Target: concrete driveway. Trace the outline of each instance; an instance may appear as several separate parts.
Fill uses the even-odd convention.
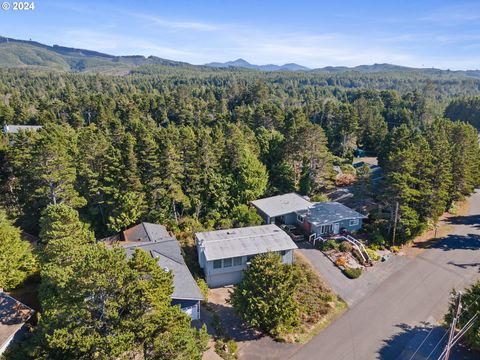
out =
[[[405,265],[408,261],[407,257],[399,255],[392,256],[388,261],[374,264],[374,267],[366,268],[360,278],[354,279],[350,279],[343,275],[340,269],[336,266],[320,251],[307,242],[298,244],[300,253],[304,255],[318,272],[323,280],[351,307],[363,298],[377,287],[386,279]]]
[[[282,358],[290,359],[361,360],[380,359],[391,360],[398,359],[414,360],[425,359],[437,359],[445,343],[444,331],[438,325],[447,309],[452,288],[461,289],[480,279],[480,193],[476,192],[470,199],[470,213],[466,216],[455,218],[448,220],[454,225],[451,234],[435,243],[429,248],[419,250],[420,254],[413,258],[403,257],[402,264],[393,264],[395,271],[388,269],[388,278],[379,278],[375,285],[373,274],[369,286],[367,277],[364,289],[366,296],[361,299],[356,291],[349,292],[348,286],[330,284],[335,288],[353,304],[343,316],[303,347],[299,347],[293,355],[289,354]],[[449,359],[479,359],[480,355],[467,352],[458,347]],[[327,276],[327,281],[333,281],[335,275]],[[306,250],[301,250],[307,254],[313,252]],[[330,268],[324,275],[332,273]]]

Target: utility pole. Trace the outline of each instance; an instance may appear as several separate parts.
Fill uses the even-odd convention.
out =
[[[396,245],[395,244],[396,232],[398,217],[399,203],[397,200],[396,202],[395,216],[394,221],[393,233],[392,240],[392,246]]]
[[[450,353],[451,349],[453,346],[454,335],[456,327],[456,325],[460,315],[461,305],[461,292],[459,292],[457,296],[456,303],[456,310],[455,315],[452,321],[450,329],[448,342],[446,346],[445,353],[445,357],[444,355],[443,360],[448,360],[449,358]]]

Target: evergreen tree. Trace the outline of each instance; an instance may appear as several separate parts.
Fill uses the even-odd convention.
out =
[[[308,122],[303,114],[297,111],[289,115],[287,134],[288,132],[286,153],[288,159],[291,163],[295,174],[297,189],[302,180],[302,191],[309,191],[304,195],[314,195],[332,187],[334,174],[333,169],[332,157],[326,146],[326,139],[323,130],[317,125]]]
[[[148,359],[181,359],[185,358],[200,359],[206,345],[205,329],[198,331],[190,327],[190,319],[178,308],[170,305],[173,288],[172,275],[158,266],[156,260],[142,250],[137,250],[130,260],[127,260],[124,250],[118,247],[109,250],[102,244],[78,246],[72,254],[70,266],[66,269],[55,259],[42,272],[42,291],[40,292],[43,312],[38,326],[29,344],[21,349],[22,358],[49,359],[89,359],[96,358],[103,359],[141,357]],[[45,283],[54,288],[57,291],[45,291]]]
[[[231,191],[233,205],[245,204],[259,197],[265,192],[268,182],[268,175],[265,166],[258,160],[258,149],[254,145],[254,134],[246,129],[236,125],[230,125],[227,129],[227,137],[226,148],[228,163],[228,172],[232,174],[233,181]]]
[[[475,186],[479,184],[480,180],[479,172],[480,166],[479,167],[480,157],[478,139],[478,132],[470,125],[458,122],[451,125],[449,133],[449,140],[451,144],[452,164],[452,172],[454,175],[453,180],[452,193],[455,200],[460,199],[474,191]]]
[[[39,236],[43,244],[48,244],[52,241],[56,241],[68,243],[73,243],[77,242],[84,243],[94,243],[94,234],[90,231],[88,226],[80,220],[78,212],[64,203],[59,205],[49,205],[43,210],[40,225],[41,230]]]
[[[31,247],[29,243],[21,239],[19,228],[14,227],[11,221],[9,221],[4,210],[0,208],[0,288],[5,289],[12,289],[19,285],[35,269],[36,265],[35,257],[33,256]]]
[[[477,316],[477,320],[473,321],[471,328],[467,331],[462,339],[462,342],[466,342],[474,352],[480,350],[480,323],[478,320],[478,315],[480,312],[480,282],[477,282],[466,289],[463,293],[461,299],[461,305],[462,311],[460,312],[460,316],[457,323],[457,328],[459,329],[463,327],[475,316]],[[456,301],[452,300],[450,303],[449,309],[444,319],[449,327],[455,315],[456,309]],[[452,295],[452,299],[457,299],[456,298],[457,293],[453,290]]]
[[[77,173],[74,161],[74,157],[77,150],[76,145],[75,134],[71,128],[64,126],[51,126],[41,132],[39,139],[35,143],[33,151],[33,179],[37,187],[35,191],[37,197],[38,197],[47,204],[53,204],[55,205],[64,203],[74,207],[81,207],[86,204],[86,200],[79,195],[75,187]]]
[[[368,164],[364,163],[361,167],[357,168],[356,173],[356,181],[353,186],[352,192],[353,192],[355,198],[361,201],[368,197],[372,195],[372,177],[371,170]]]
[[[383,106],[378,101],[374,103],[370,103],[362,97],[354,102],[354,105],[358,119],[358,142],[361,148],[367,150],[374,152],[375,154],[379,152],[384,139],[388,131],[387,124],[381,114]]]
[[[251,262],[251,264],[245,271],[244,278],[241,283],[236,286],[231,296],[230,301],[240,316],[249,324],[273,335],[279,334],[283,330],[290,329],[298,324],[298,305],[295,300],[296,281],[295,277],[295,273],[291,265],[282,264],[280,256],[276,254],[257,255]]]

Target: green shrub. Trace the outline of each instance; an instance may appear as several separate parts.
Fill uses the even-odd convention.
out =
[[[345,165],[341,165],[340,168],[343,173],[346,174],[356,175],[356,169],[350,164],[343,164]]]
[[[376,245],[378,248],[382,248],[385,246],[386,242],[385,238],[379,230],[375,230],[370,238],[370,242],[372,245]]]
[[[339,245],[335,240],[329,239],[331,240],[328,240],[322,244],[322,250],[326,251],[334,249],[338,249]]]
[[[452,215],[457,215],[458,213],[459,208],[457,203],[455,202],[453,202],[448,210],[448,212]]]
[[[197,277],[195,280],[204,298],[204,302],[208,302],[208,296],[209,288],[205,280],[201,278]]]
[[[226,360],[233,360],[237,359],[237,349],[238,349],[237,345],[235,341],[231,339],[227,340],[222,338],[220,338],[215,341],[215,352],[222,358]]]
[[[345,268],[343,271],[343,272],[347,277],[351,279],[355,279],[359,277],[362,273],[362,269],[360,268]]]
[[[325,202],[329,201],[328,196],[324,194],[315,194],[310,197],[310,201],[315,202]]]
[[[346,241],[342,241],[339,246],[339,250],[343,252],[351,252],[352,250],[352,245]]]
[[[375,250],[368,248],[367,247],[366,251],[372,261],[376,261],[380,260],[381,257],[377,254]]]
[[[390,249],[393,253],[397,253],[400,252],[400,247],[398,246],[391,246]]]

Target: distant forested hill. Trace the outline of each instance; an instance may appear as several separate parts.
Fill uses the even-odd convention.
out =
[[[480,71],[476,70],[460,71],[443,70],[431,68],[413,68],[389,64],[362,65],[354,67],[334,66],[312,69],[294,63],[281,65],[253,65],[242,59],[224,63],[214,62],[204,65],[193,65],[183,62],[165,59],[153,56],[146,57],[138,55],[124,56],[116,56],[95,51],[60,46],[56,45],[50,46],[33,41],[19,40],[0,36],[0,68],[29,68],[60,71],[90,72],[119,75],[124,75],[129,73],[154,74],[164,74],[173,68],[195,72],[196,77],[199,72],[208,75],[229,72],[240,72],[243,77],[257,76],[272,79],[276,78],[282,81],[292,79],[317,85],[326,86],[335,86],[349,88],[359,88],[409,90],[422,86],[429,79],[434,83],[436,92],[445,93],[453,92],[444,88],[455,88],[454,92],[455,96],[473,95],[478,93],[480,86],[472,79],[480,79]]]
[[[32,41],[26,41],[0,37],[0,67],[23,67],[40,68],[54,70],[75,71],[125,73],[137,66],[149,64],[168,66],[192,66],[186,63],[164,59],[152,56],[146,57],[137,55],[131,56],[115,56],[94,51],[89,50],[72,48],[55,45],[51,46]]]

